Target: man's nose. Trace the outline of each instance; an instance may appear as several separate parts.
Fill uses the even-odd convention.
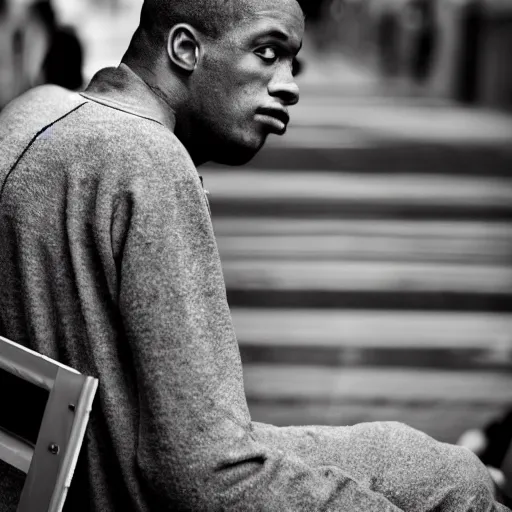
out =
[[[290,72],[288,76],[275,77],[277,78],[269,84],[268,91],[270,95],[280,99],[285,106],[291,106],[297,104],[299,100],[300,94],[299,88]]]

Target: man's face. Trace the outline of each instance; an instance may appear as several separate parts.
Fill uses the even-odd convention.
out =
[[[203,55],[191,81],[193,124],[192,132],[197,144],[205,150],[208,159],[221,163],[234,165],[246,163],[259,151],[270,133],[282,135],[288,123],[287,107],[296,104],[299,98],[299,92],[292,73],[293,64],[301,45],[304,28],[303,14],[296,0],[254,0],[251,14],[215,41],[207,40],[203,46]]]

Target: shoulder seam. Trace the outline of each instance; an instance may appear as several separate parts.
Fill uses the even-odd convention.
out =
[[[82,103],[48,125],[45,125],[42,129],[37,132],[26,147],[25,147],[20,155],[7,174],[0,190],[0,201],[2,200],[3,194],[8,180],[20,161],[33,144],[38,137],[46,130],[58,122],[65,118],[71,114],[76,111],[88,102],[87,101]]]
[[[119,106],[113,105],[112,102],[101,101],[100,99],[91,96],[84,93],[80,93],[81,96],[85,98],[91,102],[105,107],[110,108],[116,111],[121,112],[130,116],[135,117],[149,121],[157,124],[165,128],[162,122],[149,116],[145,116],[140,114],[131,112],[124,109]]]

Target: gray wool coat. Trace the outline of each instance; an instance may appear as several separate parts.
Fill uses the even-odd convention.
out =
[[[239,352],[227,302],[222,272],[207,204],[199,176],[187,152],[173,133],[175,119],[165,104],[126,66],[99,71],[84,94],[72,93],[50,85],[33,90],[9,105],[0,118],[0,334],[100,379],[100,386],[66,509],[96,512],[201,511],[283,512],[338,511],[356,512],[489,511],[506,510],[494,502],[492,484],[485,469],[470,451],[440,443],[399,423],[374,423],[348,427],[276,427],[252,422],[246,403]],[[8,482],[6,469],[0,470],[0,482]]]

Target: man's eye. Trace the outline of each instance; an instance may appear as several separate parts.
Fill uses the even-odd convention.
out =
[[[274,62],[277,58],[277,53],[275,49],[271,47],[266,47],[261,49],[257,52],[260,57],[264,60],[268,62]]]

